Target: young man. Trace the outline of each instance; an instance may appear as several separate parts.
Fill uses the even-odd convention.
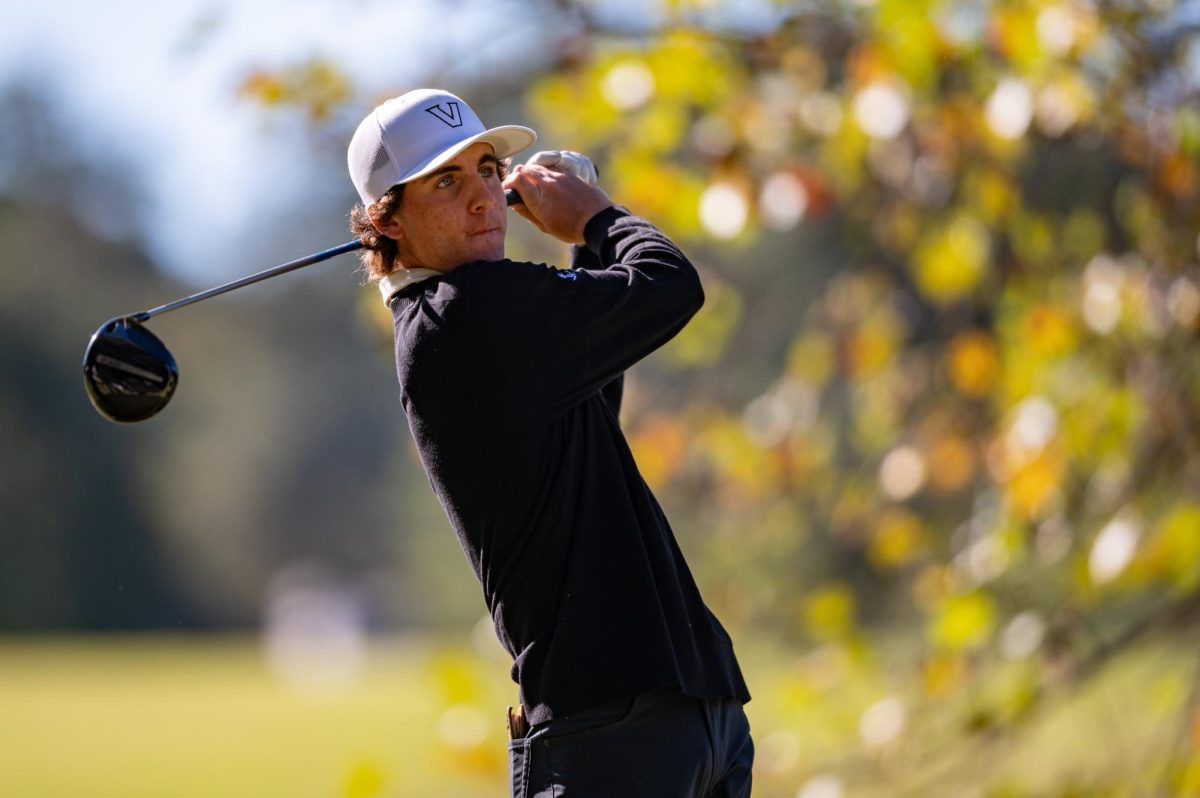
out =
[[[623,372],[679,332],[704,301],[697,273],[678,248],[652,224],[613,205],[603,191],[572,175],[537,165],[521,165],[502,180],[505,159],[535,142],[533,130],[515,126],[486,129],[464,101],[446,92],[419,89],[382,104],[361,123],[349,147],[349,170],[363,203],[352,212],[352,227],[368,248],[363,261],[393,314],[401,399],[425,469],[479,579],[501,642],[513,656],[523,716],[510,723],[512,791],[515,797],[700,798],[749,795],[753,747],[742,705],[750,699],[728,636],[703,602],[662,510],[639,474],[618,422]],[[515,210],[547,234],[574,245],[570,270],[504,259],[507,187],[524,198]]]

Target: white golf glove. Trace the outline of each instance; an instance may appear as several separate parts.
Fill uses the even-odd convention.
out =
[[[548,169],[573,175],[592,185],[596,185],[598,181],[598,172],[593,162],[587,156],[577,152],[552,150],[538,152],[529,159],[528,163],[540,165]]]

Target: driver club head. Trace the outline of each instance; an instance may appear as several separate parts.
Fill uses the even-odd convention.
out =
[[[178,371],[174,358],[160,339],[130,317],[117,317],[106,322],[94,333],[86,349],[83,364],[85,383],[90,400],[100,414],[114,422],[131,423],[145,420],[159,412],[169,401],[177,385]]]

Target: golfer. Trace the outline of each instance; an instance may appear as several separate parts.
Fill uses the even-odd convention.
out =
[[[362,262],[393,315],[401,400],[424,467],[480,583],[500,641],[514,659],[512,676],[519,686],[520,707],[509,711],[511,794],[518,798],[671,798],[750,795],[753,747],[742,705],[750,699],[727,633],[706,607],[660,506],[641,476],[618,423],[623,372],[676,335],[704,302],[698,274],[677,246],[654,225],[613,204],[602,190],[567,172],[536,163],[517,166],[506,176],[506,159],[535,142],[535,132],[520,126],[485,127],[466,102],[448,92],[422,89],[385,102],[363,119],[348,148],[349,170],[362,202],[351,212],[351,227],[366,247]],[[570,270],[505,259],[506,188],[520,193],[519,213],[548,235],[573,245]],[[533,160],[554,165],[557,156],[543,154]]]

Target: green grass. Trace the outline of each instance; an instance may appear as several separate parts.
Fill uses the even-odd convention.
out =
[[[494,669],[466,652],[414,642],[383,645],[372,650],[364,676],[350,688],[324,691],[299,690],[276,678],[253,640],[111,639],[0,643],[0,795],[24,798],[258,796],[301,798],[324,796],[495,796],[504,785],[503,708],[508,698],[505,668]],[[454,703],[477,707],[492,732],[482,745],[435,732],[436,722],[446,706]]]
[[[371,798],[500,796],[506,794],[503,711],[515,694],[503,653],[477,653],[462,639],[414,638],[373,644],[359,678],[347,686],[322,690],[298,688],[272,671],[256,638],[152,637],[0,638],[0,796],[19,798],[212,798]],[[739,646],[755,698],[748,708],[759,751],[755,795],[761,798],[793,798],[814,775],[838,777],[847,796],[952,795],[1153,795],[1169,748],[1179,736],[1181,714],[1196,659],[1189,646],[1147,648],[1129,653],[1083,689],[1051,698],[1011,724],[1013,694],[1005,678],[993,680],[989,691],[960,692],[932,699],[923,694],[914,672],[842,649],[799,651],[752,641]],[[863,708],[892,695],[907,707],[904,732],[882,749],[867,749],[858,737]]]

